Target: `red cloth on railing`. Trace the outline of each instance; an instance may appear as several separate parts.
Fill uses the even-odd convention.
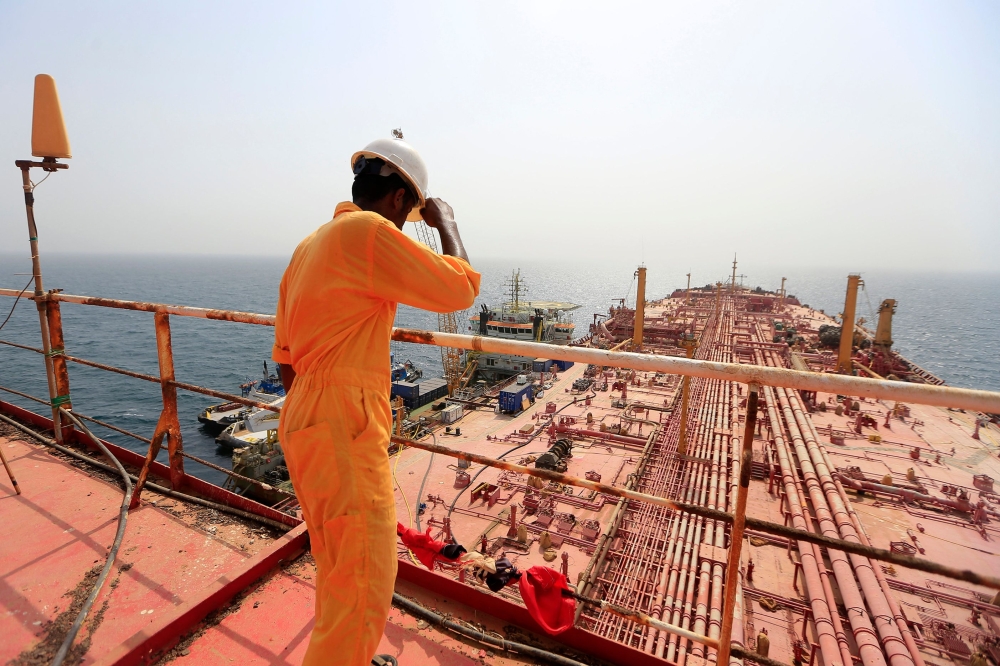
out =
[[[414,529],[405,527],[401,523],[397,523],[397,534],[401,539],[403,543],[417,558],[423,564],[429,569],[433,570],[433,564],[436,559],[449,560],[441,555],[442,549],[447,545],[443,542],[435,540],[429,535],[432,528],[428,527],[426,533],[422,533]]]
[[[576,606],[576,600],[571,596],[564,595],[564,591],[569,593],[566,578],[562,573],[545,566],[534,566],[522,572],[519,582],[521,597],[533,619],[550,635],[555,635],[563,632],[573,626]]]

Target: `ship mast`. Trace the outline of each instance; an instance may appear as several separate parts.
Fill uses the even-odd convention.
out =
[[[520,269],[512,271],[511,277],[506,284],[509,291],[510,297],[509,304],[512,312],[519,312],[521,308],[520,303],[520,297],[522,293],[527,293],[528,288],[524,281],[520,276]]]

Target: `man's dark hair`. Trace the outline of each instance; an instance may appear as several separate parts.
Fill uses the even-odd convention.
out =
[[[352,197],[355,202],[362,201],[368,203],[377,202],[387,195],[395,192],[400,188],[405,189],[412,202],[415,204],[417,200],[409,186],[398,173],[393,173],[388,176],[383,176],[372,174],[362,174],[355,176],[352,188]]]

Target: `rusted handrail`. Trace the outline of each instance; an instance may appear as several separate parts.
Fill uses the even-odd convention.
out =
[[[218,398],[231,402],[235,402],[250,407],[257,407],[266,411],[280,412],[280,406],[278,406],[244,397],[203,387],[197,385],[174,380],[166,382],[169,385],[187,391]],[[154,383],[161,384],[161,379],[155,376],[128,370],[105,364],[60,353],[59,356],[68,361],[82,365]],[[6,345],[34,352],[43,355],[44,351],[38,348],[23,345],[0,339],[0,344]]]
[[[290,497],[294,496],[265,482],[245,476],[224,468],[201,458],[182,451],[181,455],[186,458],[227,475],[261,487],[267,490],[272,490]],[[73,408],[72,413],[76,418],[94,423],[108,429],[148,444],[152,443],[151,439],[98,419],[83,414]],[[8,387],[0,386],[0,391],[7,392],[44,405],[49,405],[48,401]]]
[[[45,300],[155,313],[160,312],[173,315],[269,326],[274,326],[275,315],[271,315],[220,309],[213,309],[179,305],[115,299],[67,294],[59,292],[47,292]],[[35,295],[22,293],[18,290],[0,288],[0,296],[17,296],[35,301]]]
[[[392,338],[397,341],[538,358],[565,360],[598,365],[743,383],[764,385],[867,397],[995,413],[1000,413],[1000,392],[929,385],[802,371],[756,365],[726,363],[676,357],[519,341],[500,338],[394,328]]]
[[[724,363],[693,359],[511,340],[499,338],[395,328],[391,336],[397,341],[479,351],[563,360],[662,373],[825,392],[996,413],[1000,413],[1000,392],[919,384],[743,364]],[[48,292],[44,299],[53,301],[236,322],[258,325],[274,326],[274,315],[166,304],[122,300]],[[36,300],[34,296],[22,293],[15,289],[0,289],[0,295]]]

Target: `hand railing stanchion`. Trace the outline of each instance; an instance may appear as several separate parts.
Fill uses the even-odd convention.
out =
[[[70,399],[70,384],[66,361],[64,356],[65,346],[60,305],[57,300],[46,298],[46,304],[45,313],[48,326],[49,350],[57,399],[61,402],[60,406],[69,411],[73,410]],[[60,426],[60,436],[64,436],[73,430],[73,423],[68,419],[64,419]]]
[[[177,390],[173,383],[175,379],[169,319],[169,315],[164,312],[157,312],[154,316],[163,405],[162,422],[161,427],[166,430],[168,441],[168,451],[172,490],[179,490],[184,483],[183,447],[177,407]]]
[[[162,410],[152,437],[149,446],[145,460],[132,491],[132,495],[130,500],[129,509],[133,509],[139,506],[141,493],[146,483],[151,465],[155,460],[161,448],[163,439],[166,434],[165,419],[164,417],[166,409]]]
[[[727,563],[721,633],[719,640],[719,651],[716,663],[720,666],[728,666],[730,656],[732,631],[736,598],[740,577],[741,550],[746,519],[746,510],[751,473],[752,453],[757,414],[759,388],[758,384],[750,384],[741,454],[739,461],[739,484],[736,505],[733,509],[733,522],[730,535],[730,544]]]

